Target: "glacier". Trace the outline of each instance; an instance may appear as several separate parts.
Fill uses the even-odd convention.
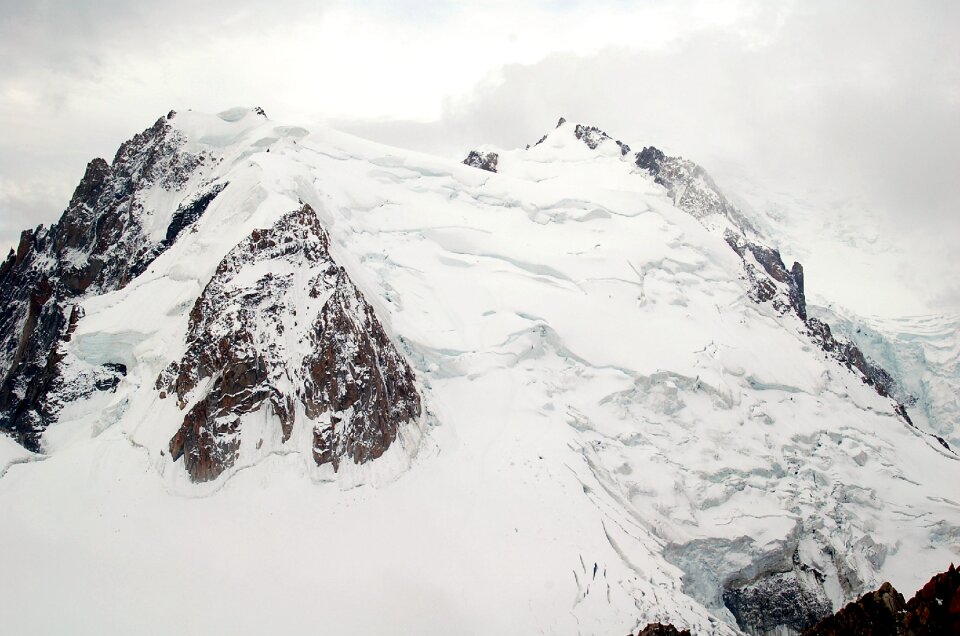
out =
[[[810,312],[853,341],[921,401],[907,405],[908,419],[859,375],[819,347],[798,313],[757,299],[745,262],[760,272],[763,264],[730,248],[727,231],[750,231],[745,219],[683,208],[682,198],[638,165],[628,146],[592,128],[564,121],[528,149],[479,148],[495,171],[374,143],[328,129],[278,125],[257,109],[232,109],[216,115],[184,111],[168,116],[181,154],[202,158],[170,184],[157,179],[135,191],[144,265],[120,287],[97,286],[67,303],[80,308],[62,347],[63,375],[96,381],[104,364],[124,365],[102,389],[65,394],[33,453],[0,434],[4,627],[12,633],[95,632],[120,633],[316,631],[331,633],[617,634],[659,620],[703,634],[796,633],[799,626],[886,582],[913,590],[960,555],[960,460],[955,452],[956,393],[923,375],[930,366],[855,335],[854,318],[814,307]],[[299,411],[286,445],[281,416],[265,407],[244,414],[244,452],[224,472],[198,484],[169,449],[185,418],[179,400],[161,397],[156,379],[188,352],[191,312],[231,249],[307,205],[329,236],[329,253],[372,307],[391,343],[410,365],[422,403],[423,415],[374,461],[317,464],[310,447],[312,421]],[[921,345],[928,361],[940,341],[900,335],[900,350]],[[702,191],[693,200],[702,206],[715,185],[690,168]],[[929,373],[955,373],[955,355]],[[190,220],[170,237],[175,218]]]

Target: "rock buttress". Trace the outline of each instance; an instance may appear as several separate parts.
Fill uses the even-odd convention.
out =
[[[65,211],[55,225],[24,231],[18,246],[0,266],[0,429],[29,450],[42,451],[41,435],[54,418],[63,402],[101,387],[114,387],[122,374],[116,362],[96,372],[101,381],[89,387],[71,386],[77,378],[61,377],[62,345],[79,318],[78,302],[83,298],[123,288],[173,243],[172,239],[156,245],[143,229],[144,206],[140,194],[149,188],[158,187],[171,191],[182,189],[206,157],[183,151],[185,137],[169,123],[172,113],[121,145],[112,164],[100,158],[91,160]],[[181,229],[198,218],[223,186],[202,193],[198,200],[189,202],[180,217],[174,216]]]
[[[256,230],[232,249],[224,258],[191,312],[185,356],[169,366],[156,381],[158,390],[177,395],[180,408],[187,411],[182,424],[169,445],[174,462],[181,458],[193,481],[212,481],[233,465],[239,457],[244,414],[265,408],[277,418],[281,443],[286,443],[294,428],[297,412],[303,412],[309,421],[313,458],[318,465],[331,464],[336,471],[345,459],[359,464],[378,458],[395,441],[401,425],[420,417],[421,406],[412,371],[385,333],[371,306],[329,253],[329,238],[310,206],[288,213],[269,229]]]

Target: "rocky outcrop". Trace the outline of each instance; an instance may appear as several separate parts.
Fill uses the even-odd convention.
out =
[[[845,636],[853,634],[865,636],[896,636],[902,633],[902,621],[905,608],[904,597],[890,583],[884,583],[878,590],[865,594],[856,601],[850,603],[836,613],[803,632],[804,636]]]
[[[742,259],[746,277],[750,284],[749,295],[754,302],[760,303],[769,302],[781,315],[792,312],[804,323],[807,336],[825,352],[859,376],[880,395],[897,400],[895,411],[908,423],[912,424],[901,400],[904,392],[900,390],[892,376],[884,369],[867,358],[855,344],[835,338],[828,324],[816,318],[808,316],[804,290],[803,268],[800,263],[794,262],[791,268],[787,269],[778,250],[766,246],[729,229],[724,234],[725,241]]]
[[[594,150],[603,142],[607,140],[614,140],[606,132],[594,126],[585,126],[577,123],[574,130],[574,134],[576,138],[584,142],[590,149]],[[618,140],[614,141],[620,147],[621,157],[630,153],[630,147]]]
[[[690,630],[680,630],[671,624],[651,623],[641,630],[637,632],[635,636],[692,636]]]
[[[933,577],[907,604],[903,624],[903,632],[905,636],[932,636],[936,634],[954,636],[960,636],[960,571],[952,563],[948,570]]]
[[[710,218],[723,219],[723,238],[742,260],[746,277],[750,285],[749,297],[756,303],[770,303],[779,314],[794,313],[805,325],[807,334],[815,344],[859,376],[882,396],[896,398],[895,412],[910,424],[904,405],[903,394],[890,374],[865,356],[854,344],[836,339],[827,324],[815,318],[808,317],[804,288],[803,266],[796,261],[788,270],[778,250],[765,245],[758,239],[756,229],[737,208],[730,203],[707,172],[698,164],[680,157],[671,157],[651,145],[636,154],[636,165],[654,177],[655,182],[664,187],[676,206],[693,216],[709,227],[715,223]],[[949,448],[941,439],[941,444]]]
[[[180,204],[174,213],[167,227],[164,238],[131,266],[131,277],[135,277],[145,271],[153,261],[157,257],[171,247],[184,230],[194,225],[205,212],[210,203],[227,187],[228,183],[216,183],[203,188],[199,193]]]
[[[751,284],[750,296],[756,302],[770,302],[781,315],[790,312],[796,314],[805,325],[807,334],[821,349],[859,376],[880,395],[884,397],[898,398],[902,395],[893,377],[885,370],[867,358],[855,344],[834,338],[828,323],[807,315],[802,264],[795,262],[787,269],[778,251],[729,230],[723,235],[728,244],[743,260],[747,278]],[[911,423],[902,403],[898,402],[895,409],[907,422]]]
[[[39,437],[48,414],[41,401],[54,378],[57,359],[54,346],[65,331],[67,318],[58,297],[62,295],[51,276],[50,268],[44,260],[49,243],[49,231],[39,226],[36,230],[23,232],[16,251],[11,251],[0,272],[0,364],[0,429],[27,448],[34,451],[40,450]]]
[[[168,121],[174,116],[172,112],[165,118],[159,119],[153,126],[121,145],[111,165],[98,158],[89,164],[85,175],[60,221],[51,230],[51,249],[59,267],[58,277],[71,295],[78,295],[88,291],[100,293],[121,288],[135,277],[144,260],[153,260],[160,252],[143,228],[145,217],[153,211],[147,210],[138,194],[155,185],[167,190],[181,190],[196,169],[207,160],[203,155],[195,155],[182,151],[184,138]]]
[[[802,593],[784,595],[781,589],[755,589],[757,597],[748,620],[744,620],[742,614],[728,604],[741,629],[750,634],[800,634],[804,636],[960,636],[960,571],[952,563],[947,571],[934,576],[909,602],[887,581],[876,591],[868,592],[831,615],[826,599],[815,600],[815,611],[811,611],[811,599]],[[635,636],[690,636],[690,631],[680,631],[671,624],[650,624]],[[817,619],[811,616],[816,613],[822,614]]]
[[[851,343],[840,340],[834,337],[828,324],[816,318],[811,317],[806,322],[808,333],[813,341],[817,343],[822,349],[850,369],[859,372],[865,383],[873,387],[882,397],[893,397],[899,393],[894,378],[886,371],[866,358],[857,346]],[[898,404],[898,414],[906,418],[909,424],[909,419],[902,404]]]
[[[877,590],[866,594],[804,632],[804,636],[960,636],[960,572],[952,564],[947,571],[933,577],[910,601],[905,603],[902,595],[889,583],[885,583]]]
[[[318,465],[331,464],[336,471],[345,459],[360,464],[379,457],[394,442],[402,425],[420,417],[420,399],[410,367],[387,337],[371,306],[329,253],[329,238],[310,207],[306,205],[284,216],[271,228],[255,231],[225,256],[191,312],[184,358],[171,364],[156,381],[162,397],[173,393],[187,414],[169,446],[173,461],[181,460],[194,481],[215,480],[239,458],[244,415],[264,408],[277,419],[281,444],[290,440],[298,413],[304,414],[312,441],[313,458]]]
[[[532,145],[534,146],[539,145],[547,139],[550,133],[545,133],[539,140]],[[557,124],[556,124],[555,128],[559,128],[568,121],[565,118],[561,116],[558,120]],[[526,149],[530,150],[531,144],[527,144]]]
[[[779,571],[762,572],[750,580],[732,580],[726,584],[723,594],[723,602],[733,615],[741,629],[750,634],[770,634],[785,630],[797,633],[813,625],[832,612],[832,605],[824,590],[824,577],[820,572],[802,563],[795,551],[791,564]]]
[[[141,193],[152,186],[174,191],[182,188],[206,158],[183,151],[184,138],[169,122],[176,115],[172,112],[121,146],[111,164],[100,158],[91,161],[60,220],[52,227],[25,231],[16,250],[12,250],[0,268],[0,429],[31,450],[41,451],[40,436],[63,402],[87,390],[69,386],[58,374],[63,357],[57,348],[79,316],[77,304],[82,297],[112,291],[124,287],[174,242],[177,234],[198,218],[220,190],[215,188],[186,206],[179,218],[175,216],[165,240],[156,243],[143,228],[144,217],[153,211],[145,209]],[[91,372],[91,387],[111,390],[125,371],[117,363],[111,363]],[[55,400],[50,398],[53,389],[63,389]]]
[[[653,146],[644,148],[636,154],[635,165],[652,176],[655,182],[664,187],[676,206],[701,221],[713,216],[726,220],[742,234],[756,234],[756,229],[738,209],[729,202],[707,172],[698,164],[680,157],[671,157]]]
[[[477,151],[470,151],[467,157],[462,163],[469,166],[495,173],[497,172],[497,166],[499,157],[497,153],[492,152],[484,153]]]
[[[580,124],[576,124],[573,131],[576,138],[581,141],[592,150],[596,150],[606,140],[614,141],[619,148],[621,157],[628,155],[631,151],[630,146],[624,143],[619,140],[615,140],[604,131],[595,126],[588,126]],[[560,117],[555,128],[561,127],[568,122],[564,117]],[[549,133],[542,136],[533,146],[536,146],[547,140]],[[527,144],[526,148],[529,149],[531,146]]]
[[[758,302],[771,302],[781,315],[792,310],[802,321],[807,321],[807,314],[804,287],[803,269],[800,263],[794,262],[791,268],[787,269],[778,250],[770,248],[728,229],[724,234],[725,240],[744,262],[744,266],[752,285],[753,301]]]

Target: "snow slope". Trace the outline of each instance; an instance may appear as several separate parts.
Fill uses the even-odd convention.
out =
[[[814,308],[817,314],[835,326],[835,330],[856,343],[868,355],[892,373],[907,395],[914,399],[909,409],[910,416],[923,427],[943,437],[954,447],[960,446],[960,314],[909,316],[898,318],[862,317],[835,305]]]
[[[327,131],[277,125],[254,111],[235,109],[217,115],[179,113],[172,123],[187,139],[185,151],[212,156],[176,196],[158,187],[142,195],[153,219],[170,218],[182,200],[212,183],[228,183],[195,224],[124,289],[81,300],[85,313],[66,348],[75,365],[123,362],[128,372],[116,388],[68,404],[44,435],[45,461],[23,463],[4,440],[0,486],[3,625],[10,633],[259,633],[289,630],[331,633],[619,634],[660,619],[706,635],[739,633],[727,600],[751,598],[772,583],[815,592],[832,608],[887,579],[900,589],[914,589],[960,554],[960,460],[894,414],[893,405],[812,344],[797,317],[751,301],[741,261],[720,236],[684,212],[609,139],[590,149],[564,124],[531,149],[500,152],[497,174]],[[417,377],[425,413],[422,433],[367,465],[319,466],[302,449],[277,446],[241,461],[215,481],[197,485],[166,451],[184,416],[174,400],[159,398],[155,378],[185,351],[189,312],[226,253],[258,228],[266,228],[306,202],[331,236],[330,252],[364,294]],[[280,425],[265,410],[257,415],[264,430]]]
[[[811,314],[828,322],[838,334],[855,343],[862,351],[892,374],[902,388],[911,418],[946,439],[954,446],[960,445],[960,318],[957,312],[931,306],[932,295],[944,293],[944,279],[951,280],[948,264],[938,260],[936,253],[918,253],[923,247],[881,231],[881,219],[867,207],[820,193],[773,192],[732,169],[725,179],[761,234],[785,254],[804,263]],[[931,267],[921,280],[907,280],[904,264],[922,262]]]
[[[810,288],[810,300],[818,305],[841,304],[859,315],[877,315],[889,318],[935,312],[944,308],[935,306],[935,297],[947,295],[950,285],[942,279],[950,277],[949,261],[937,260],[935,252],[922,253],[924,247],[863,202],[843,197],[844,183],[840,178],[821,185],[822,190],[770,188],[739,169],[728,166],[723,171],[723,185],[731,191],[740,207],[762,233],[771,238],[784,254],[804,263]]]

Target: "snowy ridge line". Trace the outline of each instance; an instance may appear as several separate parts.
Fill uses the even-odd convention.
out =
[[[909,398],[900,400],[921,429],[927,429],[953,446],[960,444],[960,350],[960,314],[948,314],[912,316],[895,319],[885,319],[857,316],[837,306],[825,307],[814,306],[811,311],[833,325],[837,331],[890,371]]]
[[[85,374],[99,379],[82,381],[81,387],[60,375],[61,356],[57,343],[68,340],[78,320],[79,299],[123,288],[172,244],[171,237],[196,221],[219,192],[216,188],[170,216],[155,203],[177,204],[188,184],[211,158],[209,152],[185,152],[186,136],[171,125],[173,111],[121,146],[111,164],[100,158],[91,161],[65,212],[54,226],[23,231],[17,251],[12,250],[0,268],[0,345],[7,363],[0,386],[0,428],[31,450],[41,451],[41,434],[54,419],[63,402],[95,391],[112,390],[126,371],[124,366],[109,362]],[[157,236],[154,228],[166,228],[166,237]]]
[[[771,302],[776,310],[782,314],[792,310],[806,326],[806,335],[822,349],[859,376],[883,397],[891,397],[894,401],[894,412],[909,425],[917,427],[906,410],[918,400],[905,390],[903,381],[899,381],[879,364],[865,356],[847,334],[846,339],[838,339],[831,332],[830,325],[819,318],[807,316],[802,266],[796,261],[788,271],[778,250],[766,246],[760,240],[758,227],[730,202],[707,172],[697,164],[681,157],[671,157],[650,145],[634,155],[634,163],[637,168],[653,177],[655,182],[665,188],[674,205],[688,213],[710,230],[720,234],[743,261],[744,270],[752,288],[750,298],[756,302]],[[606,142],[615,143],[623,157],[629,154],[631,148],[595,126],[573,124],[573,136],[593,151]],[[495,173],[499,154],[473,151],[463,163]],[[927,432],[951,453],[950,444],[940,434]],[[557,125],[557,130],[570,125],[562,116]],[[539,146],[557,132],[543,136],[534,146]]]
[[[216,116],[185,111],[163,120],[176,147],[150,141],[130,167],[175,165],[176,153],[207,157],[179,186],[143,185],[119,208],[87,187],[103,223],[151,248],[172,235],[176,239],[140,273],[115,289],[95,286],[61,306],[54,367],[72,390],[46,394],[59,408],[37,435],[46,457],[0,477],[0,542],[19,547],[7,555],[0,593],[12,609],[4,623],[12,631],[144,631],[182,630],[243,633],[299,631],[322,616],[324,629],[337,633],[621,634],[650,622],[669,622],[698,634],[795,634],[886,580],[913,589],[959,554],[960,512],[950,487],[960,479],[960,465],[897,419],[892,403],[812,340],[799,313],[803,278],[763,241],[743,232],[706,175],[687,163],[671,173],[693,179],[672,193],[602,130],[563,122],[533,148],[496,152],[496,172],[384,146],[332,131],[278,125],[253,109],[231,109]],[[29,243],[19,264],[16,254],[2,281],[27,281],[8,324],[19,330],[58,298],[53,278],[49,298],[34,293],[59,256]],[[221,185],[188,229],[170,225]],[[175,589],[178,613],[157,612],[154,600]],[[3,458],[28,452],[4,436]],[[62,257],[76,268],[86,252],[72,248]],[[122,183],[122,166],[97,183]]]

